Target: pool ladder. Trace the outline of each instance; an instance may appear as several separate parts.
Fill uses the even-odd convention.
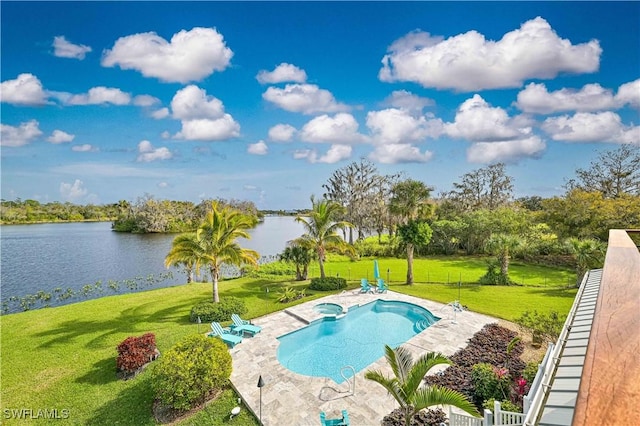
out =
[[[347,391],[350,391],[352,395],[355,395],[355,390],[356,372],[354,367],[350,365],[345,365],[347,366],[343,366],[340,370],[340,374],[345,380],[348,384],[349,386],[349,390]],[[353,384],[349,381],[349,377],[348,379],[343,372],[343,371],[347,369],[350,369],[353,373],[352,377],[353,379]]]

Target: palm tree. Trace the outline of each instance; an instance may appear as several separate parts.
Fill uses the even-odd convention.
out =
[[[579,286],[585,273],[590,269],[597,267],[601,267],[604,261],[604,255],[606,251],[605,245],[599,241],[592,239],[584,239],[570,238],[567,243],[569,250],[574,256],[576,263],[577,282],[575,286]]]
[[[279,255],[279,259],[282,261],[295,264],[296,270],[296,281],[302,281],[307,279],[308,271],[308,267],[312,259],[313,253],[312,249],[298,244],[294,240],[290,245],[286,247],[284,251]]]
[[[428,204],[431,188],[427,187],[424,183],[419,181],[409,179],[400,182],[394,185],[389,205],[389,212],[400,217],[401,223],[398,229],[407,250],[407,284],[413,284],[413,256],[416,243],[428,243],[431,237],[430,228],[426,223],[415,223],[419,219],[424,219],[430,216],[433,210],[432,206]],[[425,231],[428,235],[424,235],[420,232],[416,233],[416,231]]]
[[[423,355],[414,363],[413,358],[409,350],[401,346],[395,349],[385,344],[385,357],[393,372],[395,377],[388,377],[378,370],[368,370],[365,374],[365,378],[379,383],[396,399],[405,415],[405,425],[409,426],[414,415],[421,410],[434,405],[452,405],[474,416],[479,415],[474,405],[462,393],[437,385],[420,387],[425,376],[431,368],[439,364],[452,364],[443,354],[431,352]]]
[[[493,234],[487,241],[484,248],[491,254],[497,256],[501,269],[501,273],[508,282],[508,270],[510,258],[510,254],[522,245],[522,239],[515,235],[501,234]]]
[[[247,231],[255,225],[254,218],[228,206],[221,206],[218,202],[213,201],[211,210],[207,212],[204,220],[196,232],[196,237],[202,249],[200,263],[209,266],[212,279],[213,291],[213,302],[219,302],[218,283],[220,272],[220,268],[223,263],[240,266],[244,264],[256,265],[259,255],[256,251],[242,248],[236,241],[237,238],[251,238]]]
[[[320,277],[325,279],[324,263],[326,251],[331,250],[340,250],[350,252],[354,251],[353,247],[345,242],[338,234],[337,231],[352,226],[349,222],[336,220],[343,212],[343,207],[336,202],[325,200],[316,201],[312,195],[311,199],[312,205],[312,210],[308,217],[301,216],[297,216],[295,220],[303,225],[305,229],[306,233],[296,240],[296,244],[312,248],[316,251],[319,263]]]
[[[200,261],[203,255],[201,246],[196,236],[196,233],[185,233],[174,238],[171,249],[165,258],[165,265],[167,268],[171,266],[184,266],[187,273],[187,282],[190,283],[193,281],[194,270],[197,271],[200,266]]]

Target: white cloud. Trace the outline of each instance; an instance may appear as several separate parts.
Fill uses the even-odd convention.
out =
[[[253,185],[243,185],[243,189],[249,191],[258,191],[261,189],[257,186]]]
[[[164,108],[151,112],[151,117],[155,119],[163,119],[169,116],[169,109],[165,107]]]
[[[160,188],[165,188],[169,187],[169,184],[166,182],[160,182],[156,185]]]
[[[19,147],[27,144],[44,133],[39,128],[39,123],[35,120],[29,120],[31,121],[21,123],[19,127],[9,126],[11,125],[0,124],[0,146],[13,147]]]
[[[314,149],[298,150],[294,152],[293,157],[295,159],[306,159],[310,163],[322,163],[333,164],[342,160],[347,159],[351,156],[352,148],[350,145],[343,145],[337,144],[331,146],[327,152],[327,153],[319,157],[317,151]]]
[[[546,143],[537,136],[533,136],[524,139],[508,141],[488,142],[480,142],[472,144],[467,151],[467,160],[472,163],[491,164],[499,162],[513,163],[523,158],[530,157],[539,157],[546,147]]]
[[[396,108],[408,111],[413,114],[421,114],[425,107],[434,105],[435,103],[432,99],[421,97],[405,90],[400,90],[396,91],[393,91],[385,100],[384,104]]]
[[[347,113],[339,113],[332,117],[325,114],[314,118],[304,125],[300,131],[299,136],[302,141],[318,143],[337,143],[341,144],[352,143],[356,143],[365,141],[365,137],[358,133],[358,123],[352,115]]]
[[[164,160],[172,158],[173,154],[165,147],[158,148],[154,148],[151,143],[147,140],[142,140],[138,145],[138,150],[139,154],[137,158],[137,162],[150,162],[158,160]]]
[[[182,120],[182,130],[173,136],[177,139],[212,141],[220,141],[240,136],[240,125],[229,114],[225,114],[221,117],[216,119],[206,119]]]
[[[56,144],[71,142],[72,142],[75,137],[75,135],[69,134],[63,131],[59,130],[54,130],[51,135],[47,139],[47,141]]]
[[[269,139],[275,142],[290,142],[297,131],[295,127],[287,124],[277,124],[269,129],[268,134]]]
[[[617,94],[613,95],[612,90],[604,88],[598,84],[587,84],[579,90],[564,88],[550,93],[544,84],[531,83],[518,94],[516,106],[523,111],[529,113],[548,114],[567,111],[589,112],[620,108],[627,104],[634,106],[640,106],[640,80],[621,85]]]
[[[592,40],[587,43],[573,45],[569,40],[560,38],[545,19],[538,17],[522,24],[520,28],[507,33],[498,41],[486,40],[484,36],[476,31],[471,31],[445,39],[419,31],[412,32],[392,44],[383,58],[379,78],[384,82],[405,81],[416,82],[425,87],[463,91],[471,91],[497,88],[520,87],[525,80],[534,78],[547,79],[556,77],[560,73],[590,73],[598,70],[602,50],[597,40]]]
[[[270,87],[264,92],[262,96],[266,101],[270,102],[283,109],[292,112],[296,112],[306,114],[311,114],[325,112],[336,112],[347,111],[349,108],[345,105],[337,102],[331,92],[320,88],[316,85],[308,84],[287,84],[284,89],[275,87]]]
[[[557,117],[547,118],[542,125],[542,129],[550,135],[553,140],[567,142],[601,142],[640,144],[640,126],[624,126],[619,115],[610,111],[597,113],[577,113],[572,116],[565,115]]]
[[[185,120],[208,118],[218,118],[222,116],[224,112],[224,107],[222,101],[212,96],[208,96],[205,90],[194,85],[190,85],[177,91],[171,102],[171,108],[173,113],[173,117],[178,119]]]
[[[639,79],[632,82],[626,83],[620,86],[616,95],[616,99],[620,105],[624,105],[628,104],[636,108],[640,108],[640,79]]]
[[[70,42],[66,40],[65,36],[55,36],[53,43],[54,51],[54,55],[57,57],[69,58],[83,60],[86,54],[92,51],[91,47],[84,45],[77,45]]]
[[[34,75],[29,73],[24,73],[19,75],[16,79],[4,81],[0,85],[0,101],[16,105],[43,105],[47,103],[47,95],[43,88],[42,84],[38,78]]]
[[[423,163],[427,162],[432,158],[433,154],[432,152],[428,151],[421,153],[419,148],[405,143],[387,143],[389,144],[380,145],[368,156],[370,160],[385,164],[410,163]]]
[[[77,178],[73,184],[69,183],[62,182],[60,185],[59,190],[62,197],[65,201],[73,202],[77,201],[81,199],[88,194],[88,190],[84,186],[83,182]]]
[[[89,144],[83,144],[79,145],[75,145],[71,147],[71,150],[75,152],[94,152],[99,150],[98,148],[93,146]]]
[[[305,71],[292,64],[285,63],[281,63],[272,71],[261,70],[256,77],[259,83],[264,84],[275,84],[285,82],[289,82],[302,83],[306,82],[307,76]]]
[[[181,120],[182,130],[173,136],[178,139],[195,140],[216,141],[229,139],[240,135],[240,126],[230,114],[225,113],[223,102],[212,96],[207,95],[206,91],[194,85],[190,85],[178,91],[171,102],[172,116]]]
[[[119,38],[111,49],[103,52],[102,65],[106,67],[112,67],[118,65],[123,69],[133,69],[139,71],[146,77],[154,77],[166,82],[187,83],[191,81],[199,81],[217,71],[223,71],[229,65],[233,52],[226,45],[222,35],[212,28],[200,28],[196,27],[189,31],[183,30],[173,35],[169,43],[154,32],[141,33]]]
[[[531,132],[531,128],[519,128],[520,123],[510,118],[504,109],[497,107],[492,107],[480,96],[476,94],[471,98],[462,103],[458,109],[453,123],[446,123],[444,129],[446,133],[452,137],[465,139],[473,141],[489,141],[493,142],[503,140],[515,139]]]
[[[268,152],[268,148],[267,144],[263,141],[262,140],[254,144],[249,144],[248,147],[247,151],[249,154],[258,155],[266,155]]]
[[[394,108],[391,108],[379,111],[371,111],[367,114],[366,123],[372,134],[373,140],[378,143],[387,144],[397,144],[421,141],[428,137],[436,138],[441,134],[443,125],[440,119],[427,120],[424,116],[413,116],[406,110]]]
[[[64,102],[70,105],[96,105],[109,103],[115,105],[128,105],[131,101],[131,95],[116,88],[111,88],[101,86],[92,88],[85,94],[80,94],[72,95]]]
[[[132,102],[136,106],[144,107],[148,107],[156,105],[160,103],[159,99],[153,96],[149,95],[138,95],[134,97]]]

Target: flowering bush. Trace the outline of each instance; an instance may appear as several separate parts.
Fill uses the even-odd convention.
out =
[[[155,335],[151,332],[138,337],[129,337],[117,346],[118,356],[116,362],[117,370],[127,373],[134,373],[147,363],[156,358],[156,346]]]

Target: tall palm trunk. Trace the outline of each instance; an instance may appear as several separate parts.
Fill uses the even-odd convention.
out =
[[[504,277],[508,276],[509,259],[509,251],[506,247],[505,249],[501,255],[501,261],[500,259],[501,267],[501,273]]]
[[[323,248],[318,248],[318,258],[319,262],[320,278],[324,279],[325,278],[324,261],[324,250],[321,249]]]
[[[218,303],[220,299],[219,298],[218,285],[219,275],[218,268],[213,266],[211,268],[210,266],[210,271],[212,279],[212,283],[213,301],[214,303]]]
[[[407,247],[407,284],[412,285],[414,280],[413,273],[413,267],[412,269],[413,263],[414,249],[414,245],[408,242]]]

